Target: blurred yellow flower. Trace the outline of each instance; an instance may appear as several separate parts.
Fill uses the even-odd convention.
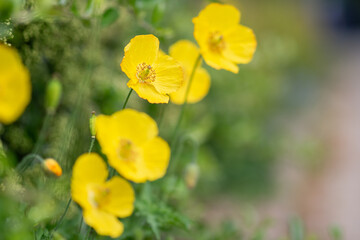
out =
[[[20,57],[16,50],[7,46],[0,44],[0,123],[9,124],[17,120],[24,111],[30,101],[31,95],[31,86],[29,73],[25,66],[23,65]]]
[[[182,65],[184,70],[185,80],[184,84],[181,86],[179,90],[171,94],[170,93],[170,98],[173,103],[178,104],[183,104],[185,99],[186,90],[187,90],[190,78],[191,73],[193,69],[195,63],[200,53],[198,49],[195,44],[190,41],[186,40],[180,40],[171,46],[169,50],[169,54]],[[200,67],[201,64],[199,64],[196,69],[189,91],[187,99],[187,103],[194,103],[198,102],[204,98],[207,94],[209,90],[210,86],[210,76],[206,70]]]
[[[43,165],[45,170],[50,173],[58,177],[60,177],[62,174],[62,169],[61,167],[56,160],[51,158],[48,158],[44,160]]]
[[[243,64],[248,63],[251,61],[257,45],[255,36],[253,32],[250,28],[240,25],[240,12],[233,6],[225,4],[211,3],[206,8],[201,11],[197,17],[193,18],[194,28],[194,36],[200,46],[200,50],[203,57],[207,64],[216,69],[224,69],[236,73],[238,72],[238,67],[236,64]]]
[[[124,57],[121,63],[121,67],[130,80],[127,85],[131,88],[135,90],[140,97],[147,100],[151,103],[168,103],[169,99],[168,94],[177,91],[180,87],[184,79],[182,67],[172,58],[164,54],[159,54],[159,40],[153,35],[138,35],[132,39],[125,49]]]
[[[98,234],[109,236],[114,238],[119,237],[123,232],[124,226],[116,217],[128,217],[133,213],[135,196],[132,186],[125,180],[117,176],[116,176],[106,182],[108,175],[107,165],[98,154],[94,153],[81,155],[74,164],[71,185],[71,189],[72,199],[80,205],[83,209],[84,220],[87,224],[95,229]]]
[[[110,116],[101,115],[97,116],[96,124],[97,138],[101,146],[103,152],[108,158],[109,164],[119,172],[124,177],[132,181],[139,183],[148,180],[152,181],[163,177],[168,166],[170,155],[170,148],[166,141],[158,136],[158,128],[155,121],[149,115],[130,109],[127,109],[117,112]]]

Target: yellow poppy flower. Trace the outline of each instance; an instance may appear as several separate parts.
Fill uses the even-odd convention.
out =
[[[90,226],[94,228],[99,235],[109,236],[114,238],[119,237],[123,232],[124,226],[116,217],[127,217],[132,214],[134,207],[134,191],[131,185],[125,180],[117,176],[116,176],[106,182],[108,175],[107,165],[98,154],[94,153],[81,155],[74,164],[71,185],[71,189],[72,199],[80,205],[83,209],[84,221]]]
[[[184,79],[182,67],[172,58],[167,55],[159,54],[159,40],[153,35],[138,35],[132,39],[125,49],[124,57],[121,63],[121,67],[130,80],[127,85],[131,88],[135,90],[140,97],[147,100],[151,103],[168,103],[169,99],[168,94],[177,91],[180,87]]]
[[[16,50],[7,46],[0,44],[0,123],[9,124],[17,120],[24,111],[30,101],[31,95],[31,86],[29,72],[22,63],[21,59],[19,55]]]
[[[96,125],[97,138],[101,146],[103,152],[108,158],[109,164],[118,171],[121,175],[130,180],[139,183],[148,180],[152,181],[163,177],[168,166],[170,155],[170,149],[168,143],[158,136],[158,128],[155,121],[149,115],[130,109],[126,109],[117,112],[110,116],[101,115],[97,116]]]
[[[240,25],[240,12],[234,7],[230,5],[215,3],[211,3],[206,8],[201,11],[197,17],[193,18],[194,28],[194,36],[198,43],[203,57],[207,64],[216,69],[224,69],[236,73],[238,72],[238,67],[236,64],[243,64],[248,63],[251,61],[257,45],[254,33],[250,28]]]
[[[176,104],[182,104],[184,103],[186,91],[189,83],[189,79],[195,63],[200,53],[196,45],[191,42],[187,40],[180,40],[171,46],[168,53],[182,65],[184,70],[185,80],[184,84],[181,86],[179,90],[171,94],[170,95],[171,101]],[[194,103],[198,102],[204,98],[207,94],[209,90],[210,86],[210,76],[206,70],[200,67],[201,64],[199,64],[196,69],[189,91],[187,99],[187,103]]]

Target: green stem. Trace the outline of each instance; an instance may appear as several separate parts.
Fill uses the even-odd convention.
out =
[[[32,164],[34,160],[36,160],[40,162],[42,162],[44,161],[42,157],[34,153],[32,153],[27,155],[26,155],[16,167],[16,170],[21,174]]]
[[[133,90],[132,87],[129,92],[123,105],[122,110],[125,109],[125,108],[127,104],[131,94],[132,94]]]
[[[68,201],[67,205],[62,215],[56,225],[53,231],[52,232],[51,237],[54,231],[55,232],[61,224],[67,212],[72,201],[72,200],[71,196]],[[91,153],[95,142],[96,140],[96,138],[95,137],[91,137],[91,141],[90,146],[88,152],[89,153]],[[80,228],[81,231],[83,221],[83,217],[81,217]]]
[[[43,123],[38,137],[34,147],[32,153],[31,153],[24,157],[16,167],[16,170],[21,174],[26,171],[26,170],[33,162],[35,160],[42,162],[43,160],[38,154],[43,143],[45,138],[45,135],[48,129],[51,118],[53,115],[53,113],[48,111],[47,112]]]
[[[181,107],[180,113],[173,133],[171,144],[171,150],[173,151],[172,156],[173,155],[175,151],[174,152],[173,150],[177,143],[177,137],[183,117],[187,104],[187,100],[192,82],[197,68],[201,60],[201,54],[199,54],[193,66],[192,71],[190,76],[189,81],[185,94],[184,102],[182,106]],[[174,165],[175,165],[175,163],[171,164]]]

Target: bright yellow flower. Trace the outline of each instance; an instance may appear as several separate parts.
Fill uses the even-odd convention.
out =
[[[95,229],[98,234],[103,235],[110,236],[114,238],[119,236],[123,233],[124,227],[117,217],[125,218],[131,215],[133,211],[135,198],[132,186],[125,180],[117,176],[107,181],[108,175],[107,165],[98,154],[94,153],[81,155],[74,164],[71,185],[71,189],[72,199],[80,205],[83,209],[84,220],[87,224]]]
[[[151,103],[168,103],[169,99],[168,93],[169,94],[178,90],[182,83],[184,78],[182,68],[174,59],[167,55],[159,54],[159,41],[154,35],[138,35],[132,39],[125,49],[124,57],[121,64],[121,67],[130,80],[127,85],[136,91],[139,97],[146,99]]]
[[[16,50],[4,45],[0,44],[0,122],[5,124],[9,124],[13,122],[20,117],[20,116],[24,111],[27,105],[29,104],[31,96],[31,86],[29,72],[22,63],[21,59]]]
[[[224,69],[236,73],[238,72],[238,67],[236,64],[244,64],[251,61],[257,45],[254,33],[250,28],[240,25],[240,12],[234,7],[230,5],[216,3],[212,3],[199,13],[198,17],[193,18],[194,28],[194,36],[198,43],[203,57],[207,64],[216,69]]]
[[[169,54],[182,65],[184,70],[185,80],[184,84],[181,86],[179,90],[171,94],[170,95],[171,101],[176,104],[182,104],[184,103],[186,91],[189,83],[189,79],[195,63],[200,53],[196,45],[191,42],[187,40],[180,40],[174,44],[170,47]],[[187,99],[187,103],[194,103],[198,102],[204,98],[207,94],[209,90],[210,86],[210,76],[206,70],[200,67],[201,64],[199,64],[195,71],[189,91]]]
[[[110,116],[101,115],[97,116],[96,125],[97,138],[101,146],[103,152],[108,158],[109,164],[118,171],[121,175],[130,180],[139,183],[148,180],[152,181],[163,177],[168,166],[170,155],[170,149],[168,143],[158,136],[158,128],[155,121],[145,113],[141,113],[131,109],[126,109],[117,112]]]

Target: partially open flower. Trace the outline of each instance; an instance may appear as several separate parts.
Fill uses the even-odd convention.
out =
[[[166,141],[158,136],[158,128],[156,123],[149,115],[130,109],[127,109],[117,112],[110,116],[101,115],[97,116],[96,125],[97,137],[103,152],[108,158],[109,164],[118,171],[121,175],[130,180],[138,183],[147,181],[148,180],[153,181],[163,177],[167,169],[170,157],[170,148]]]
[[[186,91],[190,82],[190,76],[191,74],[197,59],[200,53],[198,49],[195,44],[187,40],[180,40],[172,45],[169,50],[169,54],[175,59],[183,66],[185,78],[185,81],[178,91],[170,94],[171,101],[176,104],[183,104],[185,100]],[[206,70],[202,68],[200,63],[196,67],[187,98],[187,103],[195,103],[201,101],[207,94],[210,88],[210,76]]]
[[[56,160],[51,158],[48,158],[44,160],[43,165],[44,168],[47,172],[56,176],[59,177],[62,175],[62,169],[61,167]]]

